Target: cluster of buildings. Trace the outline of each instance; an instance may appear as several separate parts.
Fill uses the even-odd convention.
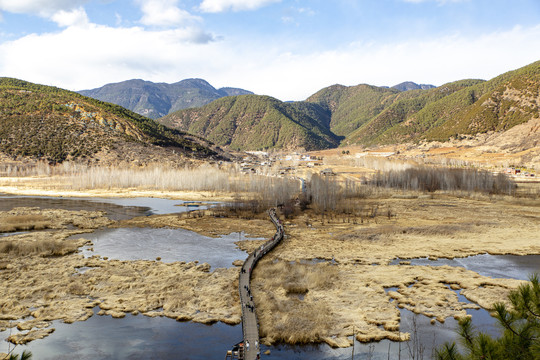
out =
[[[513,167],[509,167],[504,169],[504,173],[510,175],[516,176],[531,177],[535,177],[535,174],[527,171],[522,171],[521,169]]]
[[[278,175],[283,175],[295,173],[298,168],[305,167],[309,167],[322,166],[323,162],[323,158],[310,155],[294,153],[292,154],[269,154],[266,152],[259,151],[255,152],[247,152],[250,154],[244,157],[240,165],[241,171],[244,173],[267,173],[269,169],[275,166],[281,166],[275,169]]]

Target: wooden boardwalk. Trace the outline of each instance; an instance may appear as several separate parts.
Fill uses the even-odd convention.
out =
[[[239,288],[242,311],[242,325],[244,348],[244,355],[243,359],[247,360],[251,360],[260,358],[259,328],[254,304],[251,291],[250,282],[251,274],[258,261],[267,253],[271,250],[283,239],[284,231],[282,224],[276,214],[275,209],[270,209],[268,213],[277,230],[273,238],[264,244],[259,248],[248,256],[241,269],[239,280]]]

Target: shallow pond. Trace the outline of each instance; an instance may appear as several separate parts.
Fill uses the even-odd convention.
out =
[[[221,359],[225,357],[225,351],[240,340],[242,336],[241,326],[230,326],[220,323],[211,326],[194,323],[182,323],[168,318],[160,317],[152,318],[140,315],[136,316],[129,315],[122,319],[115,319],[109,316],[101,316],[95,315],[86,321],[67,324],[58,321],[54,321],[55,332],[45,339],[35,341],[23,346],[17,346],[16,353],[21,353],[25,350],[32,351],[34,360],[66,360],[77,359],[81,360],[114,359]],[[7,351],[7,343],[0,346],[0,351]],[[8,336],[9,330],[0,335]]]
[[[509,278],[521,280],[529,280],[530,275],[535,272],[540,272],[540,255],[527,255],[523,256],[507,255],[499,255],[481,254],[464,258],[428,260],[428,258],[412,259],[397,259],[391,262],[392,265],[396,265],[403,261],[410,261],[411,265],[436,266],[448,265],[454,267],[459,266],[478,273],[481,275],[496,278]]]
[[[215,238],[207,237],[185,229],[153,228],[120,228],[99,230],[93,233],[77,235],[73,238],[83,238],[91,240],[94,245],[82,247],[82,252],[87,258],[96,254],[110,259],[127,260],[153,260],[160,256],[162,262],[184,261],[188,262],[197,260],[201,263],[208,263],[213,268],[226,268],[231,267],[234,260],[245,260],[249,254],[237,248],[235,241],[246,240],[244,233],[233,233]]]

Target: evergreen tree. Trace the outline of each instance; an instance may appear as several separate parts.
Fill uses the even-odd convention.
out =
[[[494,307],[496,318],[504,332],[499,338],[495,339],[484,333],[478,333],[474,331],[470,317],[460,319],[458,332],[465,350],[465,355],[459,352],[455,343],[448,343],[438,350],[436,358],[440,360],[465,360],[474,359],[505,360],[509,359],[524,360],[540,360],[540,286],[538,273],[530,277],[530,283],[522,285],[516,290],[511,292],[509,296],[511,306],[507,307],[504,303],[496,303]]]

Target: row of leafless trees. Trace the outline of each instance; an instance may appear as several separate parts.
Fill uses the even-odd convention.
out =
[[[328,212],[332,212],[346,214],[356,214],[363,207],[359,205],[357,199],[367,197],[372,189],[353,180],[347,180],[343,181],[333,176],[327,176],[314,174],[306,184],[305,191],[302,195],[300,200],[302,205],[307,206],[308,204],[317,212],[321,214]]]
[[[274,206],[292,197],[300,190],[300,182],[295,179],[289,179],[253,174],[243,174],[235,166],[223,167],[215,165],[205,165],[197,167],[179,169],[166,167],[158,164],[141,168],[137,167],[93,166],[66,162],[56,165],[51,165],[44,163],[21,165],[10,164],[0,165],[0,172],[8,176],[62,176],[67,187],[76,190],[123,188],[134,188],[154,190],[183,191],[201,191],[226,192],[239,194],[250,193],[256,194],[256,198]]]
[[[489,171],[476,169],[444,168],[427,167],[415,167],[402,170],[393,170],[385,172],[378,172],[367,184],[373,185],[379,187],[395,188],[405,190],[425,191],[432,192],[440,190],[449,191],[481,192],[491,194],[514,194],[516,187],[515,183],[503,173],[495,174]]]
[[[50,176],[72,174],[78,173],[89,167],[86,165],[69,162],[64,162],[60,164],[51,165],[47,162],[41,161],[40,162],[24,163],[5,162],[0,164],[0,176],[16,177],[33,176]]]

